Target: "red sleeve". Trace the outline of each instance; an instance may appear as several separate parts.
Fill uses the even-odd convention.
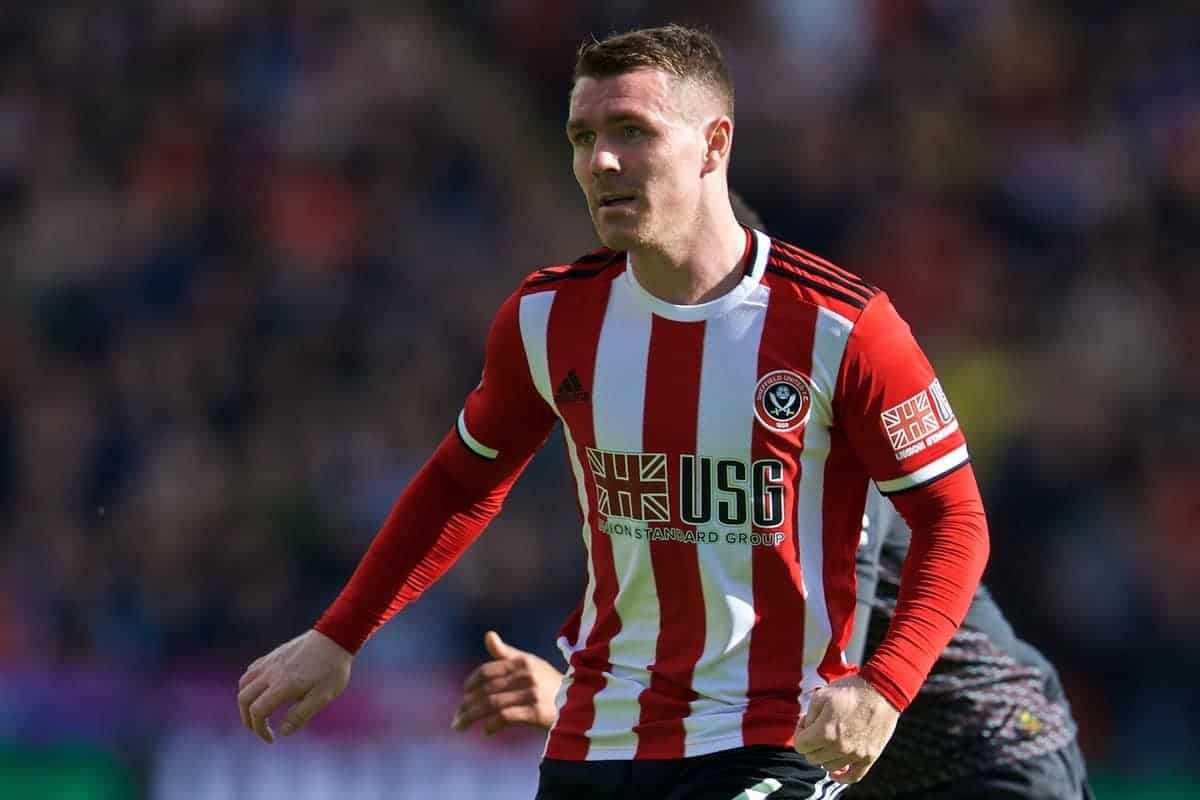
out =
[[[884,495],[915,488],[968,463],[966,443],[950,404],[929,362],[913,335],[884,293],[873,298],[850,333],[834,400],[836,421],[844,428],[861,462]]]
[[[912,540],[904,565],[895,615],[879,647],[860,671],[863,677],[901,711],[910,703],[967,613],[987,560],[989,546],[985,512],[970,464],[918,489],[893,496],[892,501],[912,530]]]
[[[442,576],[476,539],[499,510],[512,485],[549,434],[556,418],[532,384],[520,331],[520,296],[512,295],[499,311],[490,331],[482,380],[468,398],[455,427],[403,492],[344,589],[314,627],[351,652],[357,652],[373,632]]]
[[[888,495],[914,532],[905,565],[896,615],[875,655],[862,669],[863,676],[899,709],[907,707],[964,617],[989,554],[986,521],[962,431],[930,363],[885,294],[880,294],[867,306],[850,335],[834,402],[836,415],[858,457],[883,494]]]

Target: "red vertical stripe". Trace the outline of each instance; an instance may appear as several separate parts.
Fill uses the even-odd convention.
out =
[[[649,546],[661,618],[654,665],[650,667],[650,685],[639,695],[640,717],[634,731],[639,738],[635,758],[663,759],[684,757],[685,730],[682,721],[689,713],[689,703],[697,697],[691,686],[694,668],[703,652],[705,640],[705,612],[696,545],[673,541],[650,541]],[[680,454],[695,454],[705,322],[676,322],[655,316],[652,323],[647,369],[643,425],[643,452],[666,453],[674,487],[679,485],[678,468]],[[678,516],[678,506],[673,503],[671,527],[686,527]]]
[[[566,419],[571,439],[566,446],[573,448],[585,476],[591,537],[591,557],[595,583],[592,601],[597,610],[597,618],[584,646],[572,655],[573,681],[567,691],[565,703],[548,740],[546,756],[554,759],[583,760],[589,751],[587,734],[595,720],[594,697],[604,686],[604,673],[610,671],[609,643],[622,627],[614,606],[617,584],[611,543],[607,536],[597,532],[596,495],[592,482],[586,479],[588,468],[585,448],[596,444],[590,403],[571,402],[559,409]],[[597,346],[607,306],[612,280],[621,270],[612,270],[614,274],[573,282],[559,291],[551,308],[547,333],[548,363],[551,386],[556,387],[573,370],[587,391],[593,386]]]
[[[856,555],[862,531],[862,519],[869,481],[843,432],[835,430],[832,435],[830,452],[825,465],[823,501],[823,569],[825,596],[831,629],[831,642],[817,670],[826,681],[833,681],[853,671],[843,660],[843,654],[851,636],[856,607]]]
[[[784,541],[779,547],[754,547],[752,555],[754,609],[757,621],[751,635],[748,674],[748,705],[743,721],[744,745],[791,743],[799,713],[799,694],[803,673],[803,649],[805,606],[800,591],[801,581],[795,513],[796,491],[801,476],[799,460],[803,447],[804,426],[789,432],[770,431],[755,419],[752,440],[752,457],[757,467],[762,460],[773,459],[783,464],[784,505],[785,511],[782,527],[771,529],[785,534]],[[758,376],[780,369],[792,370],[809,379],[817,310],[802,304],[782,302],[782,298],[768,304],[758,358]],[[787,291],[785,286],[774,291]]]

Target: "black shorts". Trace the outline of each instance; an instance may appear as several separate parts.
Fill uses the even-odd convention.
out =
[[[935,787],[909,793],[892,796],[893,800],[1029,800],[1092,800],[1093,796],[1086,782],[1086,771],[1083,758],[1076,744],[1073,744],[1049,754],[993,768]],[[852,786],[843,796],[844,800],[853,800],[855,794]]]
[[[790,747],[750,746],[699,756],[670,760],[570,761],[543,759],[540,768],[540,781],[536,800],[812,800],[838,797],[845,787],[830,780],[823,769],[811,765]]]

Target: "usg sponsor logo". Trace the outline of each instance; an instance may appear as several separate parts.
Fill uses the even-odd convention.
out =
[[[773,529],[783,525],[787,489],[784,479],[784,464],[778,459],[760,459],[751,463],[738,459],[682,454],[674,469],[670,469],[666,453],[635,453],[607,451],[589,447],[585,454],[595,489],[599,515],[649,523],[673,523],[691,526],[719,525],[729,527],[752,526],[757,529]]]

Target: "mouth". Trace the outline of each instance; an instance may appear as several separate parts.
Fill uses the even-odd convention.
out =
[[[620,208],[632,206],[636,200],[636,196],[629,194],[608,194],[600,196],[598,204],[598,208]]]

